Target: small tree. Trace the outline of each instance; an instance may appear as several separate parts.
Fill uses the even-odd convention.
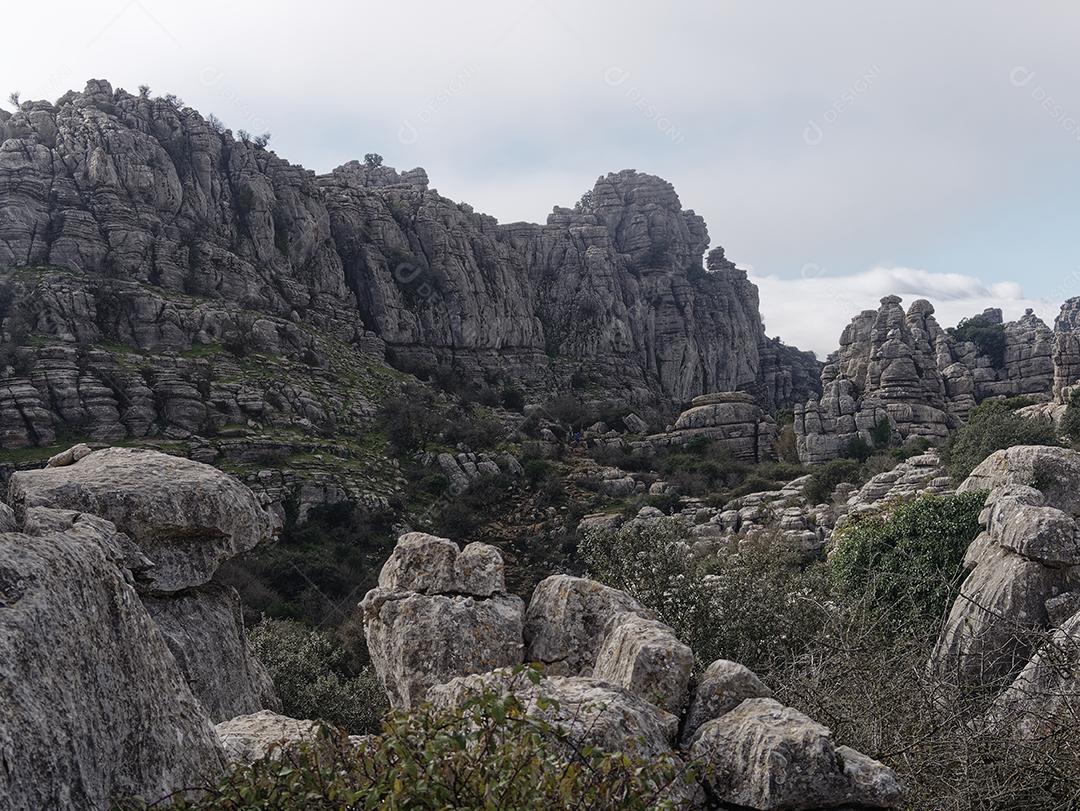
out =
[[[247,144],[251,143],[251,135],[247,130],[243,129],[239,129],[237,132],[237,136],[242,143]]]
[[[138,85],[138,90],[139,96],[143,99],[149,99],[151,90],[149,85],[143,84]]]
[[[257,149],[265,149],[272,137],[270,132],[264,132],[254,138],[254,144]]]
[[[9,102],[16,108],[20,107],[20,102],[21,96],[20,92],[17,90],[11,92],[8,97]]]
[[[376,153],[367,153],[364,157],[365,165],[372,167],[377,167],[383,165],[383,157]]]

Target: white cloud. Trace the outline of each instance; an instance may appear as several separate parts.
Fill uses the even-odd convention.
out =
[[[786,343],[815,351],[821,359],[838,348],[839,335],[852,317],[864,310],[877,308],[882,297],[895,294],[903,298],[905,308],[917,299],[928,299],[935,307],[935,317],[943,327],[953,326],[965,317],[980,313],[990,307],[1001,308],[1006,320],[1017,319],[1030,307],[1051,327],[1060,303],[1025,296],[1021,284],[1011,281],[986,284],[975,277],[952,273],[936,273],[920,269],[876,267],[861,273],[842,276],[831,276],[819,267],[811,265],[803,269],[803,276],[791,279],[759,274],[750,269],[749,277],[759,287],[761,308],[768,334],[781,337]]]

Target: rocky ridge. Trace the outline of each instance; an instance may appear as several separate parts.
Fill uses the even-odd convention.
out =
[[[790,405],[816,388],[816,360],[763,335],[755,286],[716,248],[702,268],[709,235],[701,218],[683,207],[670,183],[631,170],[603,176],[577,208],[556,208],[545,224],[499,223],[429,189],[426,173],[351,162],[318,177],[170,99],[133,95],[95,79],[55,102],[26,102],[0,121],[0,260],[5,284],[0,304],[8,362],[0,397],[2,447],[50,445],[62,434],[105,440],[172,433],[182,438],[249,422],[285,424],[316,433],[364,416],[365,398],[344,403],[321,389],[322,373],[339,360],[359,371],[386,356],[400,368],[425,373],[441,365],[470,380],[500,377],[547,396],[584,379],[593,395],[658,406],[680,404],[711,390],[753,390],[768,409]],[[314,371],[269,383],[217,356],[221,346],[300,362]]]
[[[990,397],[1026,396],[1045,401],[1051,400],[1057,368],[1065,378],[1072,373],[1063,364],[1068,356],[1063,320],[1056,334],[1029,310],[1020,320],[1003,325],[1004,353],[1000,369],[971,342],[959,340],[936,323],[933,306],[925,300],[914,301],[905,314],[899,296],[886,296],[877,311],[867,310],[855,317],[841,335],[839,351],[829,358],[822,372],[822,395],[795,407],[798,454],[805,463],[818,463],[842,456],[853,441],[861,440],[873,445],[875,428],[882,424],[891,439],[903,442],[920,436],[937,443],[962,422],[978,403]],[[981,317],[991,323],[1003,323],[1000,310],[987,310]]]

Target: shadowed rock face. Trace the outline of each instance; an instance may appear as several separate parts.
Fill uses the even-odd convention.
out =
[[[51,271],[5,272],[4,343],[20,344],[28,333],[48,336],[48,345],[24,350],[0,387],[0,441],[3,447],[48,444],[66,428],[106,440],[171,431],[189,434],[258,414],[282,411],[288,420],[329,421],[302,391],[280,390],[274,398],[202,378],[185,359],[157,355],[242,338],[254,351],[303,357],[324,366],[328,350],[319,339],[340,340],[417,371],[445,364],[474,381],[496,372],[534,391],[565,391],[575,373],[590,380],[600,395],[669,408],[712,390],[754,390],[765,407],[787,407],[816,389],[816,360],[764,337],[755,286],[717,249],[702,270],[709,237],[702,218],[683,207],[669,182],[630,170],[602,176],[577,209],[555,208],[545,224],[499,223],[429,189],[426,173],[349,163],[320,178],[252,143],[239,141],[193,111],[166,100],[137,97],[97,80],[53,103],[29,101],[0,125],[0,267],[51,267]],[[120,344],[153,353],[149,373],[136,375],[99,346]]]

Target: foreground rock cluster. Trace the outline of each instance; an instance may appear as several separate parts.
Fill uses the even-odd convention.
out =
[[[116,448],[93,451],[79,446],[57,456],[52,467],[14,474],[0,516],[0,632],[5,654],[0,660],[0,798],[11,808],[107,808],[111,801],[134,795],[156,800],[178,789],[201,784],[221,773],[226,760],[212,723],[279,706],[271,680],[248,649],[236,592],[213,581],[220,563],[271,537],[274,524],[249,490],[212,467],[150,451]]]
[[[379,583],[363,600],[364,623],[374,666],[394,707],[408,708],[426,700],[441,708],[456,708],[480,692],[512,693],[529,709],[568,731],[570,746],[587,744],[648,759],[676,753],[705,767],[697,802],[756,809],[893,808],[901,802],[901,788],[891,769],[835,742],[828,728],[775,701],[756,675],[735,662],[717,660],[694,680],[694,653],[667,627],[628,594],[593,581],[567,575],[552,575],[538,585],[528,606],[505,592],[501,557],[493,547],[473,542],[462,549],[447,539],[414,533],[403,536],[381,572]],[[514,669],[528,661],[543,665],[543,676],[535,683]]]

